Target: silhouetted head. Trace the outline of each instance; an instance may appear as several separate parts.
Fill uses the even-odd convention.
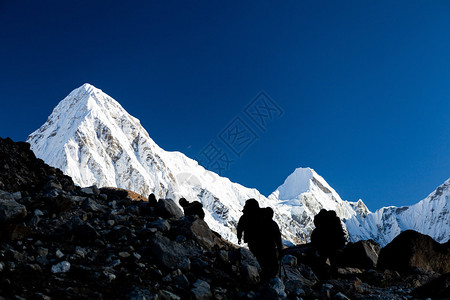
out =
[[[271,207],[267,207],[262,209],[264,214],[264,218],[265,217],[269,219],[272,219],[274,215],[274,212],[272,208]]]
[[[321,223],[322,224],[324,219],[326,219],[327,214],[328,216],[328,211],[325,209],[321,209],[319,213],[314,217],[314,225],[317,227],[319,227]]]
[[[180,198],[179,200],[179,204],[183,207],[185,207],[189,205],[189,202],[184,198]]]
[[[151,202],[157,201],[156,196],[152,193],[151,193],[148,198],[148,201]]]
[[[259,204],[255,199],[251,198],[246,201],[243,211],[244,213],[251,212],[255,211],[259,209]]]

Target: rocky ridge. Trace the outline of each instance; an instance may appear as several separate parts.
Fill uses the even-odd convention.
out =
[[[425,270],[412,265],[404,270],[376,269],[379,250],[374,242],[351,243],[343,252],[340,267],[335,274],[325,265],[319,264],[309,245],[302,245],[286,249],[282,261],[281,277],[265,284],[259,281],[259,265],[249,251],[231,244],[209,228],[205,222],[194,217],[185,217],[177,205],[171,199],[160,199],[154,207],[139,194],[116,188],[78,187],[58,169],[50,167],[34,156],[27,143],[15,143],[9,139],[0,139],[0,299],[228,299],[412,299],[433,293],[444,296],[448,289],[448,280],[432,268]],[[415,244],[434,247],[429,241]]]

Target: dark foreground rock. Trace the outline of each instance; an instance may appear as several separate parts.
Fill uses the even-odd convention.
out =
[[[412,292],[413,296],[421,298],[444,299],[450,299],[450,272],[439,277],[424,285],[417,288]]]
[[[150,203],[143,197],[132,192],[116,188],[78,187],[59,170],[49,167],[36,158],[26,143],[15,143],[8,139],[0,139],[0,299],[228,299],[411,299],[411,291],[441,275],[432,271],[416,270],[412,273],[404,274],[389,270],[383,271],[342,266],[335,275],[325,265],[321,265],[310,246],[304,245],[288,249],[282,261],[280,277],[267,282],[260,282],[260,267],[250,251],[236,246],[224,240],[202,220],[192,216],[183,216],[181,209],[170,198]],[[363,252],[370,257],[370,251],[363,245]],[[419,289],[416,295],[424,295]]]
[[[380,253],[377,267],[381,269],[391,269],[406,272],[412,269],[417,268],[442,273],[446,273],[450,272],[450,249],[447,247],[435,241],[429,236],[417,232],[412,230],[407,230],[398,235],[394,240],[383,248]]]
[[[367,240],[363,241],[359,241],[354,243],[348,243],[345,247],[342,255],[340,264],[349,267],[364,269],[372,269],[376,268],[378,260],[379,253],[381,248],[377,243],[372,240]]]

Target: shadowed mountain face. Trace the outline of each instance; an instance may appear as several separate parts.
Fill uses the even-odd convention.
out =
[[[190,201],[199,200],[205,209],[205,220],[212,229],[218,232],[225,238],[233,242],[237,241],[235,228],[245,202],[249,198],[256,198],[262,207],[272,207],[285,240],[294,244],[307,242],[314,227],[312,221],[315,215],[323,208],[336,211],[338,216],[343,220],[352,241],[370,238],[385,246],[400,230],[413,229],[430,235],[440,241],[448,236],[449,221],[442,217],[448,213],[448,186],[442,192],[443,197],[431,198],[427,207],[432,214],[425,218],[421,211],[422,207],[410,206],[414,209],[384,208],[374,213],[370,212],[361,200],[356,203],[343,201],[333,188],[311,168],[297,168],[279,188],[268,197],[261,195],[257,190],[244,187],[205,169],[195,161],[178,152],[166,152],[153,141],[137,119],[128,114],[118,102],[100,90],[87,83],[73,91],[57,105],[44,125],[29,136],[28,141],[36,155],[50,165],[60,169],[66,174],[72,177],[76,184],[83,187],[95,184],[101,187],[116,187],[131,190],[143,195],[154,193],[157,197],[178,199],[184,197]]]

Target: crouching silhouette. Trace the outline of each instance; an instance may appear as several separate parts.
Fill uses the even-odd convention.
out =
[[[193,215],[197,215],[200,219],[204,220],[205,214],[202,207],[203,207],[202,203],[198,201],[194,201],[191,203],[190,203],[184,198],[180,198],[179,203],[183,208],[185,216]]]
[[[237,230],[238,243],[241,244],[242,240],[242,234],[244,234],[244,242],[248,244],[249,249],[253,253],[261,267],[262,271],[261,276],[262,280],[267,280],[276,276],[278,271],[278,257],[282,250],[281,233],[279,228],[276,222],[272,220],[273,216],[273,210],[270,208],[260,208],[258,202],[254,199],[247,200],[243,210],[243,214],[239,220]]]
[[[346,242],[344,230],[342,229],[340,218],[336,216],[336,211],[323,209],[314,217],[314,222],[315,228],[311,235],[311,241],[312,245],[317,251],[322,261],[325,262],[328,258],[332,269],[336,269],[336,260],[337,252],[344,247]]]

